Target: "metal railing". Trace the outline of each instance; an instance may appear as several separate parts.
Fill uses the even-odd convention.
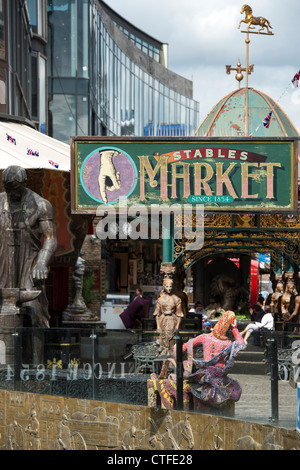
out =
[[[152,373],[159,374],[163,362],[157,356],[155,331],[135,330],[100,330],[96,328],[52,328],[48,329],[30,328],[1,328],[0,333],[0,389],[96,400],[142,405],[148,406],[147,381]],[[267,372],[260,377],[266,382],[267,393],[263,392],[260,399],[271,410],[263,417],[267,423],[271,420],[274,424],[291,416],[287,417],[279,399],[282,382],[289,395],[295,394],[300,375],[300,334],[295,331],[275,331],[263,338],[260,350],[263,354]],[[183,388],[182,343],[199,334],[199,331],[183,330],[176,334],[176,362],[177,392],[175,407],[179,410],[183,410]],[[235,376],[235,371],[230,375],[238,380],[247,378],[250,385],[255,378],[246,369]],[[239,352],[235,363],[241,360]],[[290,398],[286,397],[287,402],[291,407]],[[295,405],[295,423],[297,410]]]

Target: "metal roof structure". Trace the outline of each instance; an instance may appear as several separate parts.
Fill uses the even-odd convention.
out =
[[[251,88],[240,88],[230,93],[221,99],[212,109],[195,132],[195,136],[236,137],[245,137],[249,136],[258,137],[299,137],[300,135],[291,121],[279,105],[271,98],[262,92]],[[262,123],[271,110],[273,111],[269,128],[265,128]]]

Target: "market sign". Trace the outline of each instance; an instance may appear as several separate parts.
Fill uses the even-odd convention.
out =
[[[72,213],[96,213],[98,207],[104,204],[117,206],[125,199],[127,204],[165,204],[169,205],[176,204],[203,204],[206,211],[267,212],[284,212],[297,210],[298,197],[297,193],[298,141],[293,138],[260,138],[256,139],[248,138],[233,139],[229,138],[173,138],[71,137]]]

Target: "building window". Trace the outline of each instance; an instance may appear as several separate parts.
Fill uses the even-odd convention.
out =
[[[6,69],[4,69],[0,67],[0,113],[6,113],[8,112],[7,107],[7,74]]]
[[[47,0],[27,0],[27,4],[30,17],[30,20],[33,32],[38,35],[44,38],[46,38],[46,29],[45,6],[45,1]]]
[[[46,77],[47,79],[46,72],[46,61],[43,56],[39,55],[39,128],[40,132],[45,134],[47,130],[47,110]]]
[[[39,131],[43,133],[47,133],[47,104],[46,75],[46,60],[41,54],[37,53],[32,54],[31,70],[32,74],[31,85],[31,111],[33,120],[38,123]]]
[[[4,0],[0,0],[0,59],[5,59],[6,57],[6,49],[5,30],[5,15],[4,4]]]
[[[34,121],[38,120],[38,58],[36,53],[35,52],[32,56],[31,71],[31,107],[32,117]]]

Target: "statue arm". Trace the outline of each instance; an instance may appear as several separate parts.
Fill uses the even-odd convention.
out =
[[[184,360],[183,363],[184,372],[183,373],[184,378],[187,378],[191,374],[193,365],[194,349],[196,349],[199,345],[204,343],[204,335],[200,335],[195,338],[190,339],[187,343],[183,344],[183,352],[187,352],[187,360]]]
[[[236,341],[240,344],[244,344],[244,339],[239,332],[237,326],[233,326],[232,328],[232,332],[235,340]]]
[[[295,317],[296,317],[299,312],[300,300],[300,296],[297,295],[295,298],[295,304],[294,309],[289,318],[289,321],[293,319]]]
[[[48,276],[48,266],[52,257],[54,254],[57,247],[57,243],[56,230],[55,224],[53,220],[53,210],[51,205],[48,201],[44,201],[47,203],[43,207],[43,213],[40,219],[39,223],[39,227],[44,239],[43,247],[39,252],[37,259],[36,265],[34,266],[32,274],[34,279],[46,279]]]
[[[153,316],[156,320],[157,331],[160,332],[161,326],[161,320],[162,312],[161,305],[158,299],[155,310],[153,314]]]
[[[177,299],[179,300],[176,303],[176,316],[181,318],[185,316],[184,315],[182,307],[182,303],[181,299]]]

